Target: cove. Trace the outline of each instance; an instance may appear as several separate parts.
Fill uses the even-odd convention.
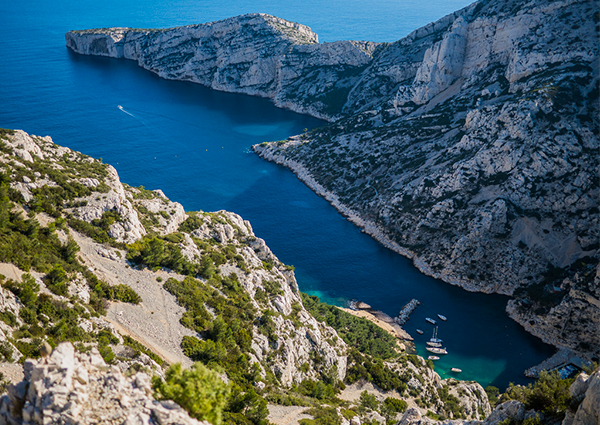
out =
[[[0,127],[19,128],[34,134],[52,136],[55,142],[104,160],[118,170],[122,181],[131,185],[163,190],[172,200],[182,203],[187,210],[230,210],[250,221],[255,231],[284,263],[295,265],[300,288],[330,303],[341,305],[355,297],[391,315],[395,315],[405,303],[415,297],[422,302],[404,328],[415,336],[418,352],[425,356],[424,343],[433,329],[423,319],[441,313],[448,317],[448,321],[439,325],[439,333],[450,353],[437,362],[436,371],[446,378],[451,367],[462,368],[461,379],[476,380],[485,386],[490,383],[504,389],[509,382],[527,382],[521,372],[554,353],[554,349],[528,334],[504,313],[507,297],[471,293],[420,274],[408,260],[384,248],[342,217],[325,201],[313,193],[288,170],[260,159],[248,150],[252,144],[284,138],[324,124],[318,120],[276,108],[266,99],[216,92],[191,83],[167,81],[139,68],[133,62],[81,56],[70,53],[64,45],[64,32],[70,29],[112,25],[169,26],[222,18],[186,15],[184,23],[171,9],[161,20],[156,17],[165,6],[156,0],[140,15],[133,7],[109,2],[99,13],[100,21],[80,6],[62,1],[52,8],[47,6],[24,11],[12,4],[8,7],[0,52],[3,57],[3,80],[0,84]],[[291,9],[283,17],[305,23],[319,33],[319,28]],[[332,41],[339,34],[331,31],[326,37]],[[416,335],[414,328],[424,329],[425,336]],[[221,10],[232,15],[245,11]],[[357,14],[375,12],[356,10]]]

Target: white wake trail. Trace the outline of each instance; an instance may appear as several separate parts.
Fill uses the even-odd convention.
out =
[[[118,108],[123,112],[135,118],[136,118],[135,115],[132,114],[128,112],[120,105],[118,105]]]

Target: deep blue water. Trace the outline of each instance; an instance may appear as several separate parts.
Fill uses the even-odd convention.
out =
[[[327,302],[341,304],[356,297],[394,316],[411,297],[422,301],[405,328],[415,335],[419,353],[426,354],[424,343],[432,329],[423,319],[441,312],[449,321],[440,325],[440,333],[450,353],[439,361],[437,370],[444,377],[452,366],[462,368],[462,378],[505,387],[509,381],[524,382],[522,371],[553,353],[553,349],[526,333],[503,312],[507,297],[469,293],[422,275],[407,260],[386,249],[362,233],[283,168],[263,161],[248,151],[251,144],[282,139],[323,123],[318,120],[274,108],[268,100],[211,91],[190,83],[166,81],[138,68],[133,62],[80,56],[66,50],[63,33],[71,29],[114,26],[165,27],[211,21],[249,12],[268,13],[308,25],[325,41],[352,39],[393,42],[414,29],[468,4],[468,0],[374,1],[341,0],[296,2],[235,0],[227,2],[204,2],[188,0],[115,1],[35,1],[3,3],[0,9],[0,127],[21,129],[34,134],[52,136],[55,142],[89,154],[115,166],[124,182],[152,189],[159,188],[188,210],[231,210],[250,220],[257,235],[265,239],[275,254],[285,263],[294,265],[301,290],[320,295]],[[413,333],[416,327],[426,330],[425,337]]]

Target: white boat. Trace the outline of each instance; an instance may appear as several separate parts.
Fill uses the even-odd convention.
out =
[[[424,331],[420,329],[416,329],[416,332],[421,335],[423,335]]]
[[[437,314],[437,315],[442,321],[446,321],[447,319],[446,317],[440,314]]]
[[[429,342],[426,342],[427,345],[433,347],[441,347],[442,345],[441,343],[428,341]]]
[[[458,373],[462,372],[462,370],[458,368],[451,368],[451,371],[457,373]]]
[[[432,338],[430,338],[430,342],[437,343],[442,343],[443,341],[441,339],[437,338],[437,334],[438,328],[434,328]]]
[[[431,347],[426,347],[426,351],[427,350],[435,354],[448,354],[447,350],[445,348]]]
[[[428,355],[428,360],[439,360],[439,357],[438,356],[430,355],[429,357]]]
[[[428,317],[425,320],[429,323],[435,325],[437,322],[435,320]]]

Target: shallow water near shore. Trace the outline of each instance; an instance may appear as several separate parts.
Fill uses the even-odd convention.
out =
[[[231,210],[251,221],[254,230],[283,262],[294,265],[300,288],[332,304],[343,305],[350,299],[359,299],[394,317],[412,297],[422,301],[404,327],[414,337],[419,354],[426,356],[425,344],[433,328],[423,320],[439,313],[448,317],[448,322],[439,322],[439,335],[450,353],[438,361],[436,369],[443,377],[453,376],[450,367],[462,368],[459,378],[505,388],[509,382],[527,382],[521,372],[552,354],[555,350],[527,333],[503,312],[508,297],[471,293],[420,274],[408,260],[382,247],[335,211],[328,203],[314,194],[288,170],[262,160],[248,150],[253,143],[283,139],[324,122],[276,108],[266,99],[216,92],[190,83],[167,81],[139,68],[131,61],[78,56],[65,48],[64,33],[71,29],[114,26],[163,27],[210,21],[249,12],[266,12],[311,26],[326,42],[341,39],[366,39],[374,41],[393,41],[469,2],[430,2],[431,10],[416,2],[378,1],[376,7],[358,2],[307,2],[302,8],[273,1],[259,4],[236,0],[225,5],[183,1],[79,2],[60,0],[56,2],[37,1],[5,4],[0,28],[3,77],[0,84],[0,127],[21,129],[34,134],[52,136],[55,142],[109,162],[117,169],[123,182],[163,190],[168,197],[183,204],[186,210]],[[425,335],[415,334],[416,327],[425,330]]]

